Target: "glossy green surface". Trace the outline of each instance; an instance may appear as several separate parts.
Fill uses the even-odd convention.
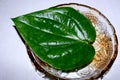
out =
[[[54,68],[59,69],[64,71],[68,71],[73,70],[77,68],[82,68],[89,64],[92,60],[95,54],[95,52],[94,48],[90,43],[94,42],[96,37],[96,33],[94,28],[89,20],[77,11],[72,8],[68,7],[64,7],[60,8],[51,8],[44,10],[35,12],[17,17],[12,19],[15,24],[17,30],[22,37],[26,44],[27,43],[31,49],[35,54],[37,56],[43,61],[45,62]]]

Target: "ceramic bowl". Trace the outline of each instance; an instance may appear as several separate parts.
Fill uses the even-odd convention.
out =
[[[118,44],[116,35],[115,30],[113,26],[110,22],[101,12],[96,9],[86,5],[74,3],[71,3],[67,4],[61,4],[53,7],[71,7],[77,10],[88,18],[90,19],[96,30],[96,34],[97,36],[95,42],[94,41],[93,45],[95,49],[96,53],[92,62],[87,66],[81,69],[76,69],[75,71],[69,72],[64,72],[60,70],[57,70],[51,67],[45,63],[43,62],[32,52],[27,44],[25,44],[27,49],[28,54],[30,58],[30,59],[38,73],[42,73],[42,77],[54,80],[86,80],[90,79],[91,80],[97,79],[99,78],[100,79],[108,72],[115,60],[117,55]]]

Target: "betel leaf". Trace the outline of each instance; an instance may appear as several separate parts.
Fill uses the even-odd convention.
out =
[[[72,8],[68,7],[59,7],[61,8],[56,7],[47,9],[39,11],[38,11],[24,15],[16,17],[17,18],[12,18],[13,21],[17,30],[22,37],[23,39],[28,45],[37,57],[41,59],[43,61],[51,66],[51,67],[65,71],[68,71],[73,70],[77,68],[82,68],[89,64],[92,61],[95,54],[95,52],[94,47],[89,43],[93,43],[94,42],[96,37],[96,33],[94,28],[92,24],[89,19],[88,19],[76,10]]]

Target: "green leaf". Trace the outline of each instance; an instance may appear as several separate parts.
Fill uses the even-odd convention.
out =
[[[94,47],[89,43],[93,43],[94,42],[96,37],[96,33],[94,28],[92,24],[89,19],[88,19],[80,13],[74,9],[69,7],[63,7],[59,8],[51,8],[35,12],[13,18],[12,19],[15,24],[17,30],[20,34],[25,42],[26,43],[27,43],[36,56],[38,56],[40,59],[54,68],[59,69],[64,71],[68,71],[73,70],[77,68],[82,68],[89,64],[92,61],[95,54],[95,52]]]

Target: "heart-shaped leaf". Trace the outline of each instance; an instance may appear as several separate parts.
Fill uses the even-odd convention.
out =
[[[24,15],[13,18],[12,19],[14,22],[17,30],[20,34],[25,42],[28,44],[31,49],[35,54],[37,56],[43,61],[48,64],[54,68],[59,69],[66,71],[71,70],[78,68],[82,68],[89,64],[92,60],[95,54],[95,52],[94,48],[90,43],[95,41],[96,36],[96,32],[89,19],[88,19],[80,13],[74,9],[69,7],[65,7],[57,8],[53,7],[55,8],[50,8],[45,10],[39,11]]]

